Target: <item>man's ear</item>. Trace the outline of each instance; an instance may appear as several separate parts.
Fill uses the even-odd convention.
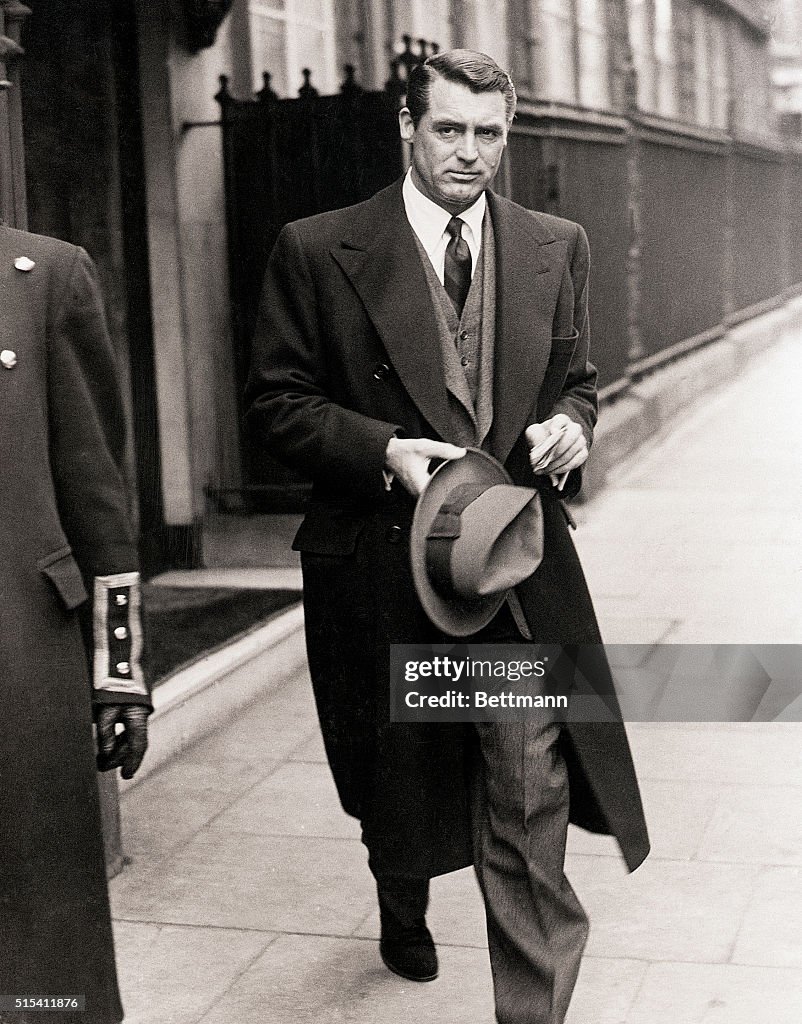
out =
[[[402,107],[398,114],[400,135],[402,140],[409,143],[413,142],[415,131],[415,127],[408,107]]]

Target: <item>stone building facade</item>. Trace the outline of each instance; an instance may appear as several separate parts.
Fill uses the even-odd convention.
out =
[[[800,179],[798,166],[779,143],[770,85],[769,14],[758,0],[173,0],[157,4],[141,0],[0,0],[0,199],[5,219],[85,245],[99,264],[134,428],[130,470],[138,485],[143,550],[150,569],[201,562],[204,530],[217,514],[216,495],[243,487],[243,442],[239,427],[231,318],[227,210],[218,89],[223,74],[234,97],[247,98],[264,86],[263,71],[276,97],[296,96],[307,68],[319,93],[338,92],[346,63],[364,89],[382,89],[405,36],[443,47],[462,45],[484,50],[510,68],[521,95],[521,113],[500,187],[517,199],[588,223],[606,303],[616,306],[598,335],[608,399],[612,401],[628,379],[676,355],[690,338],[704,343],[734,317],[782,300],[802,277],[800,258],[782,221],[781,196]],[[721,237],[692,275],[673,279],[658,239],[670,230],[683,191],[682,202],[721,206]],[[778,243],[783,247],[782,269],[750,291],[738,276],[749,261]],[[706,293],[684,304],[662,335],[654,324],[655,309],[673,301],[679,288]],[[778,203],[766,197],[741,241],[737,227],[756,194],[780,187]]]

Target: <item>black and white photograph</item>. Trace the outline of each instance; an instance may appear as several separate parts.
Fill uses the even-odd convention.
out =
[[[0,1024],[799,1024],[802,1020],[802,519],[802,0],[0,0]]]

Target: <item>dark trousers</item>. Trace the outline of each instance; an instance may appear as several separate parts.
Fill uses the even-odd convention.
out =
[[[471,776],[471,803],[475,871],[485,903],[489,947],[498,1024],[562,1024],[572,994],[588,932],[587,918],[563,871],[569,807],[568,773],[558,745],[560,726],[544,714],[543,719],[511,724],[479,723]],[[423,918],[428,901],[428,882],[421,879],[377,879],[384,920],[389,913],[408,926]],[[469,639],[473,643],[517,643],[522,639],[506,604],[490,625]]]

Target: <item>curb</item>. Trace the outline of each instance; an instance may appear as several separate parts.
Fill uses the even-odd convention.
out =
[[[154,712],[149,721],[149,746],[144,762],[132,780],[119,780],[121,795],[138,785],[193,743],[216,730],[227,718],[257,699],[279,690],[306,662],[302,606],[298,604],[251,632],[176,673],[154,691]]]

